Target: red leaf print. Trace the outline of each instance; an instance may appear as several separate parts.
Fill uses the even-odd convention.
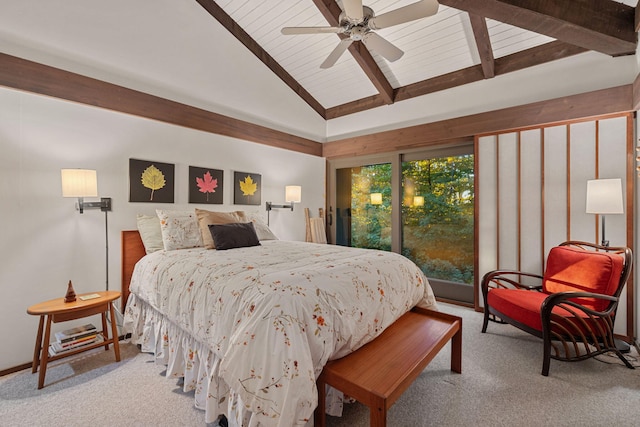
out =
[[[217,179],[213,179],[209,171],[207,171],[202,178],[196,176],[196,182],[200,192],[207,193],[207,202],[208,200],[208,193],[213,193],[218,186]]]

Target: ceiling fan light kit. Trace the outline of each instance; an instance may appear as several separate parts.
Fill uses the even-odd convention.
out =
[[[285,27],[280,31],[285,35],[334,33],[348,35],[334,49],[320,66],[320,68],[329,68],[334,65],[341,56],[354,41],[362,41],[365,46],[391,62],[398,60],[405,53],[400,49],[373,31],[409,22],[436,14],[439,6],[438,0],[422,0],[377,16],[371,8],[362,4],[362,0],[342,0],[343,11],[339,17],[339,27]]]

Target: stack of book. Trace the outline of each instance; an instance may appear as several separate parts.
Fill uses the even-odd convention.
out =
[[[103,337],[98,332],[95,326],[89,323],[85,325],[68,329],[64,331],[55,333],[56,341],[51,343],[49,347],[49,354],[52,356],[72,350],[101,341]]]

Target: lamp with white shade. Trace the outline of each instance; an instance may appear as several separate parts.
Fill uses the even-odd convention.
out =
[[[106,290],[109,290],[109,286],[108,267],[109,263],[108,254],[108,231],[107,212],[111,210],[111,198],[101,198],[100,201],[92,202],[84,202],[85,197],[98,197],[97,184],[97,173],[95,170],[81,169],[62,169],[61,172],[62,197],[70,197],[77,198],[76,208],[81,215],[85,209],[99,209],[105,213],[105,251],[106,255],[105,260],[105,282]]]
[[[587,181],[586,206],[586,213],[601,215],[602,241],[602,246],[609,246],[609,242],[605,237],[605,215],[612,214],[624,214],[623,202],[622,181],[618,178],[613,179],[596,179]]]
[[[85,202],[84,197],[97,197],[97,173],[95,170],[81,169],[61,169],[62,193],[63,197],[72,197],[78,199],[76,207],[82,215],[85,209],[93,209],[98,208],[105,212],[111,210],[111,198],[101,198],[100,202]]]

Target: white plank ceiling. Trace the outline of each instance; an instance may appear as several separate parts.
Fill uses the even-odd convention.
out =
[[[340,40],[335,34],[281,35],[280,28],[290,26],[328,26],[327,21],[311,0],[216,0],[217,4],[236,22],[304,88],[326,109],[375,95],[378,91],[349,52],[345,53],[331,69],[320,69],[320,65]],[[380,35],[404,51],[403,57],[394,62],[389,62],[374,52],[370,52],[393,89],[480,64],[480,59],[476,46],[468,14],[456,9],[440,5],[438,13],[434,16],[376,31]],[[552,38],[499,22],[487,19],[487,24],[494,57],[498,58],[553,41]],[[377,15],[414,3],[416,0],[364,0],[364,5],[371,7]],[[634,7],[638,0],[613,0]]]

